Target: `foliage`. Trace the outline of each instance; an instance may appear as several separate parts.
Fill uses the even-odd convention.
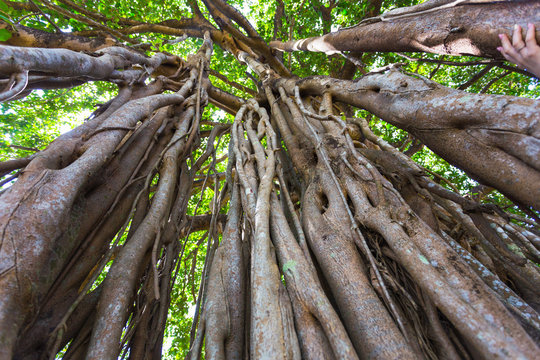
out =
[[[96,82],[69,89],[35,91],[24,99],[0,104],[0,161],[28,156],[44,148],[60,134],[81,124],[99,103],[103,103],[115,96],[117,88],[110,83]],[[321,35],[327,31],[355,25],[371,10],[369,1],[313,1],[271,0],[262,2],[246,0],[235,0],[228,2],[241,11],[255,27],[263,39],[268,42],[274,38],[274,15],[278,6],[282,3],[285,11],[281,28],[277,30],[277,38],[285,40]],[[168,359],[184,358],[189,347],[189,332],[206,254],[206,233],[189,234],[183,260],[179,263],[174,283],[166,333],[164,357]],[[456,88],[465,83],[486,65],[460,66],[443,65],[423,61],[442,60],[460,62],[477,62],[483,59],[472,57],[453,58],[429,54],[411,53],[405,55],[419,61],[410,61],[396,53],[363,54],[364,68],[356,72],[356,78],[369,71],[400,62],[404,71],[431,79],[446,86]],[[132,0],[91,1],[75,0],[76,4],[107,17],[106,25],[113,29],[119,29],[124,18],[151,23],[191,16],[188,4],[181,1],[154,1]],[[513,72],[498,79],[506,70],[494,66],[485,76],[465,90],[475,93],[481,92],[535,98],[540,96],[538,80]],[[90,31],[88,24],[42,7],[49,18],[37,12],[32,14],[11,8],[0,0],[0,21],[16,23],[36,29],[55,32],[52,22],[65,32]],[[226,77],[229,83],[214,75],[210,76],[211,83],[236,96],[247,98],[248,94],[230,83],[235,83],[253,90],[258,86],[246,74],[247,66],[237,63],[233,55],[214,44],[214,55],[210,66],[212,70]],[[328,57],[323,54],[303,52],[284,55],[284,62],[295,76],[329,75],[333,69],[341,69],[346,60],[338,56]],[[411,156],[414,161],[449,180],[465,195],[478,184],[461,171],[450,165],[425,147]],[[172,44],[174,36],[155,33],[131,35],[138,41],[152,44],[146,55],[151,55],[156,51],[165,51],[185,58],[201,46],[202,39],[190,39]],[[407,133],[372,116],[370,124],[375,133],[391,144],[403,144],[407,139]],[[214,196],[212,186],[201,192],[195,190],[188,206],[188,215],[210,214],[210,204]],[[232,116],[209,105],[202,119],[215,122],[232,123]],[[385,0],[380,10],[412,5],[421,1],[409,0],[391,1]],[[507,206],[511,203],[496,191],[485,200]],[[219,142],[217,158],[227,154],[228,134]],[[325,23],[319,8],[331,6],[332,23]],[[0,42],[11,38],[11,31],[0,28]],[[225,171],[226,161],[216,165],[216,173]],[[205,141],[194,156],[193,163],[204,150]],[[283,270],[292,270],[295,263],[287,263]],[[58,2],[59,6],[69,9],[63,2]],[[211,157],[204,165],[211,164]],[[358,112],[364,117],[367,112]]]
[[[42,150],[61,133],[81,124],[86,117],[90,115],[97,105],[106,101],[115,94],[116,90],[110,83],[97,82],[85,84],[77,88],[43,91],[36,91],[24,99],[0,104],[0,111],[0,161],[4,161],[10,158],[29,156],[33,150],[25,150],[19,147]]]

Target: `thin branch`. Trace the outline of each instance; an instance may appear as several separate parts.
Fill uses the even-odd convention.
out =
[[[21,174],[21,171],[17,171],[16,173],[11,176],[10,176],[5,179],[1,181],[0,182],[0,188],[1,188],[6,184],[10,182],[16,178]]]
[[[464,90],[468,88],[478,81],[490,71],[495,65],[493,64],[489,64],[469,79],[469,80],[458,87],[458,90]]]
[[[441,59],[432,59],[418,58],[412,57],[400,52],[396,52],[395,54],[406,59],[410,61],[425,63],[432,63],[445,65],[458,66],[486,65],[494,63],[496,64],[500,64],[504,61],[500,60],[488,60],[468,61],[464,62],[452,61]]]
[[[227,84],[233,87],[249,94],[253,96],[257,96],[257,92],[243,85],[237,83],[228,79],[228,78],[217,71],[212,69],[210,69],[209,73]]]
[[[455,66],[462,66],[485,65],[494,64],[494,65],[503,69],[518,73],[530,77],[536,77],[535,75],[525,70],[520,69],[517,67],[506,64],[501,60],[486,60],[470,61],[462,62],[445,60],[435,59],[423,59],[411,57],[400,52],[394,53],[410,61],[426,63],[431,63],[444,65]]]
[[[23,146],[15,145],[9,145],[10,148],[13,148],[23,150],[37,152],[41,151],[40,149],[36,148],[32,148]]]
[[[40,0],[46,7],[59,13],[60,14],[76,20],[95,28],[97,28],[111,34],[111,35],[116,37],[129,43],[135,43],[139,41],[129,38],[118,31],[113,29],[94,20],[74,13],[51,3],[47,0]]]
[[[512,73],[508,70],[503,73],[492,79],[480,90],[480,93],[486,93],[492,85],[506,76]]]
[[[51,20],[49,16],[45,14],[33,0],[29,0],[30,3],[32,3],[41,15],[55,28],[57,33],[62,33],[61,29]]]
[[[73,2],[69,0],[56,0],[63,4],[70,7],[80,13],[84,15],[97,21],[100,21],[104,23],[109,22],[114,22],[114,20],[105,16],[98,12],[90,11],[85,8],[80,6]],[[141,22],[137,21],[127,18],[120,18],[119,23],[130,25],[134,25],[141,24]]]

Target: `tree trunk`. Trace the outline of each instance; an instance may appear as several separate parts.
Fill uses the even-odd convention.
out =
[[[201,24],[208,29],[199,50],[185,60],[161,53],[149,58],[130,47],[110,46],[108,41],[85,42],[80,34],[50,36],[65,49],[0,46],[0,98],[7,101],[24,97],[34,88],[63,87],[100,79],[118,84],[119,93],[77,128],[59,137],[44,150],[29,157],[0,164],[2,176],[21,169],[16,182],[6,185],[0,196],[0,359],[45,359],[61,355],[67,359],[160,359],[170,307],[187,307],[187,287],[196,301],[186,358],[197,359],[203,354],[210,359],[435,359],[439,358],[534,359],[539,352],[540,238],[536,211],[540,210],[540,101],[525,98],[465,93],[395,69],[368,74],[354,81],[321,76],[294,78],[243,16],[224,1],[204,2],[219,28],[215,28],[192,1],[193,19],[174,26]],[[472,1],[435,1],[391,13],[340,32],[306,42],[301,48],[328,51],[415,50],[493,56],[494,37],[507,25],[539,11],[536,2]],[[407,155],[373,133],[366,118],[343,115],[342,106],[365,110],[402,129],[477,180],[502,192],[528,211],[522,218],[443,187]],[[209,82],[212,39],[250,68],[260,81],[252,98],[241,99]],[[216,123],[202,117],[209,102],[234,115],[233,124]],[[218,151],[223,135],[228,134],[227,170],[217,171]],[[142,24],[120,19],[125,28],[113,30],[124,38]],[[60,1],[95,20],[102,17],[65,0]],[[172,34],[171,22],[143,25]],[[21,27],[17,45],[37,33]],[[405,36],[389,45],[398,28]],[[195,231],[207,231],[194,241]],[[367,34],[373,42],[362,43]],[[241,90],[246,86],[228,82]]]

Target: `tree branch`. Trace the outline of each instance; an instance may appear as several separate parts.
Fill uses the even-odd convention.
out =
[[[510,34],[513,24],[540,23],[540,3],[532,1],[519,2],[470,0],[472,1],[454,1],[452,6],[436,6],[419,12],[417,7],[408,13],[406,8],[400,8],[400,15],[391,12],[376,18],[369,19],[355,26],[322,36],[287,42],[272,41],[269,46],[282,51],[308,51],[323,52],[329,55],[343,51],[376,52],[416,51],[454,55],[471,55],[499,59],[504,58],[496,49],[501,43],[497,35],[501,33]],[[537,32],[536,38],[540,43],[540,32]],[[435,30],[426,33],[427,28]],[[421,5],[428,6],[432,1]]]

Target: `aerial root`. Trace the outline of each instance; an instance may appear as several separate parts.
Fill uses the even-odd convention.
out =
[[[8,83],[4,89],[0,93],[0,102],[7,101],[15,97],[25,90],[28,83],[29,77],[29,70],[25,70],[18,73],[12,74]]]

